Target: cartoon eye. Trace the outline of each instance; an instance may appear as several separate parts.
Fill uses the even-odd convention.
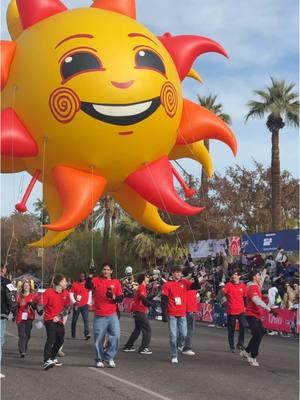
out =
[[[64,80],[66,80],[74,76],[85,72],[99,70],[104,70],[101,62],[97,56],[89,52],[76,52],[78,53],[71,54],[65,57],[62,62],[61,67],[61,74]]]
[[[153,51],[146,49],[142,49],[137,52],[135,57],[136,67],[139,68],[146,68],[153,69],[165,75],[166,71],[165,66],[158,54]]]

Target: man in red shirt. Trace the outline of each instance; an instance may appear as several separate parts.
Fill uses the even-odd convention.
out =
[[[45,371],[54,366],[61,366],[62,364],[56,358],[57,353],[64,343],[65,329],[63,319],[70,311],[70,299],[69,292],[66,290],[67,286],[67,281],[64,275],[57,274],[53,280],[54,288],[47,289],[43,295],[42,293],[41,301],[44,311],[44,322],[47,334],[47,339],[44,350],[44,363],[42,367]]]
[[[187,290],[196,290],[200,288],[199,282],[197,276],[194,277],[194,282],[186,279],[182,279],[182,268],[177,266],[172,268],[172,281],[165,282],[162,288],[161,304],[162,308],[162,318],[163,322],[168,322],[169,330],[169,336],[171,355],[171,364],[178,364],[178,344],[184,343],[187,333],[187,323],[186,319],[187,301]]]
[[[81,314],[83,319],[84,325],[84,335],[86,340],[90,340],[89,325],[89,309],[88,311],[89,290],[85,288],[86,278],[85,273],[80,273],[79,281],[75,281],[72,285],[70,292],[70,298],[73,305],[73,311],[71,327],[71,335],[75,340],[76,334],[76,325],[79,315]]]
[[[105,363],[113,369],[115,366],[114,358],[118,351],[120,334],[120,326],[117,314],[117,303],[123,302],[123,297],[121,283],[116,279],[112,279],[113,269],[109,263],[103,263],[101,270],[101,276],[95,277],[91,274],[87,280],[85,286],[88,290],[93,290],[95,311],[94,324],[94,333],[96,353],[96,367],[103,368]],[[104,339],[106,335],[109,335],[109,346],[104,350],[103,345]]]
[[[251,271],[249,275],[249,281],[247,291],[247,300],[246,315],[248,324],[252,334],[252,337],[249,342],[247,347],[241,352],[241,356],[247,359],[250,365],[256,367],[260,366],[256,359],[259,351],[259,347],[265,331],[261,319],[262,319],[263,309],[269,311],[275,316],[277,316],[276,310],[272,309],[266,305],[262,299],[261,287],[262,287],[265,275],[266,275],[266,270],[265,268],[262,274],[257,270]]]
[[[241,351],[244,349],[244,336],[247,325],[246,321],[245,312],[245,301],[247,294],[247,288],[245,284],[240,281],[240,270],[234,270],[231,272],[230,281],[224,287],[223,291],[227,299],[227,318],[228,340],[230,349],[234,354],[235,350],[234,337],[236,322],[238,319],[239,323],[239,333],[238,340],[237,349]]]
[[[149,346],[151,339],[151,327],[148,318],[148,306],[151,306],[151,304],[147,297],[147,286],[149,283],[149,276],[145,274],[140,274],[137,279],[139,286],[135,293],[134,297],[134,301],[132,306],[132,310],[135,322],[135,328],[123,349],[124,352],[131,352],[136,350],[132,347],[142,331],[142,340],[141,345],[138,351],[140,355],[141,354],[149,355],[153,352],[149,350]]]

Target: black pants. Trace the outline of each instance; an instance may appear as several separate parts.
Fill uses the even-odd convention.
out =
[[[254,318],[256,317],[247,316],[248,325],[251,332],[252,336],[246,349],[245,350],[249,353],[250,353],[252,358],[256,358],[258,354],[260,344],[265,332],[263,325],[260,319]]]
[[[50,359],[54,360],[60,348],[63,344],[64,343],[65,329],[64,325],[61,323],[55,323],[52,321],[46,321],[45,324],[47,335],[47,340],[45,344],[44,351],[44,361],[46,361]]]
[[[71,327],[71,332],[72,338],[75,338],[76,336],[76,326],[79,315],[81,314],[83,319],[84,325],[84,336],[90,335],[89,334],[89,320],[88,322],[89,314],[88,305],[86,305],[75,309],[74,307],[73,311]]]
[[[135,312],[134,315],[135,324],[135,328],[127,342],[124,347],[127,348],[132,348],[134,343],[138,338],[141,332],[142,332],[142,342],[139,351],[149,347],[150,342],[151,338],[151,328],[147,315],[144,313],[139,312]]]
[[[234,315],[227,315],[227,319],[228,339],[229,345],[231,349],[235,349],[234,341],[234,337],[236,322],[238,319],[239,323],[239,331],[238,342],[237,346],[243,348],[244,344],[244,340],[245,330],[247,326],[246,317],[245,318],[245,313],[240,313],[242,314]]]
[[[27,352],[27,348],[29,340],[31,336],[32,324],[33,320],[23,320],[23,321],[18,324],[17,323],[19,340],[18,342],[18,346],[20,354],[23,354]]]

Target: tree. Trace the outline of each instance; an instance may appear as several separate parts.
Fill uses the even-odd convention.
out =
[[[222,103],[217,103],[217,95],[209,94],[211,95],[206,96],[202,96],[198,95],[197,97],[198,97],[199,104],[203,107],[207,109],[215,114],[227,124],[231,124],[231,119],[230,115],[223,112],[223,107]],[[208,192],[208,181],[207,176],[205,172],[202,167],[201,180],[201,194],[200,199],[205,200],[207,196]],[[208,150],[209,152],[209,139],[205,139],[204,144]]]
[[[297,127],[299,126],[299,100],[297,92],[293,90],[296,85],[286,83],[285,80],[277,80],[271,76],[271,85],[262,90],[255,90],[254,93],[260,97],[260,100],[252,100],[247,103],[249,110],[245,118],[246,123],[249,118],[261,118],[267,117],[266,125],[272,136],[271,181],[272,203],[272,230],[280,230],[282,226],[282,207],[280,171],[279,140],[279,132],[286,125]]]

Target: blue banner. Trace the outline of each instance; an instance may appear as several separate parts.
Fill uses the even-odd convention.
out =
[[[264,253],[271,253],[276,251],[280,247],[287,251],[299,251],[299,229],[291,229],[289,230],[279,231],[267,233],[261,233],[246,235],[242,236],[241,240],[242,242],[241,246],[245,254]]]

